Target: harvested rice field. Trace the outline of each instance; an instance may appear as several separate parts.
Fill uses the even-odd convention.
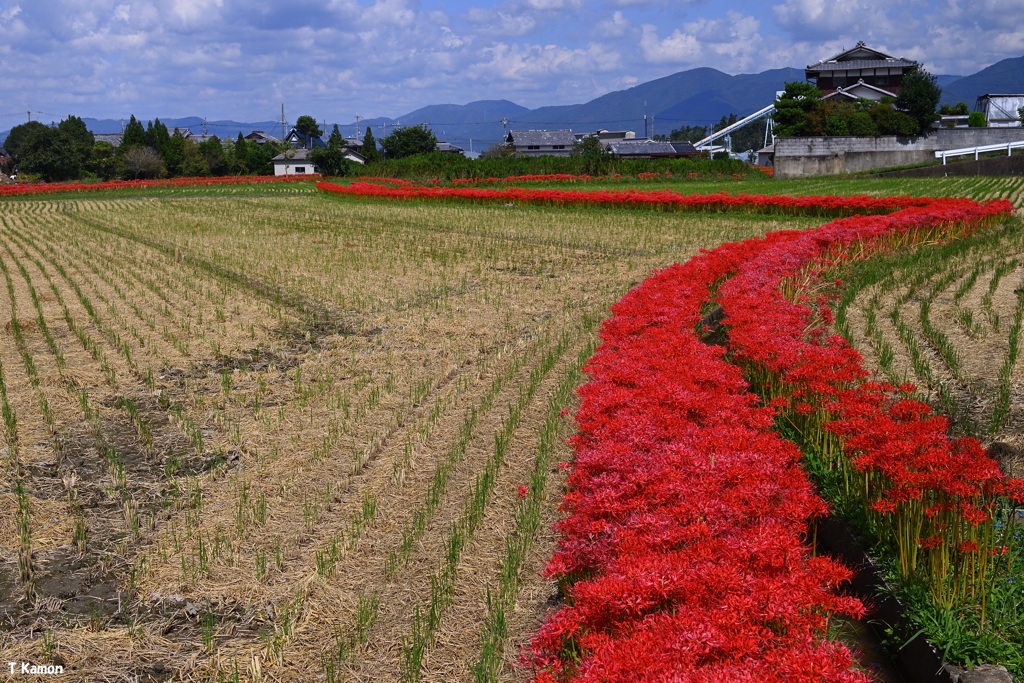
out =
[[[576,391],[608,307],[655,269],[686,260],[700,249],[782,228],[809,227],[821,219],[589,209],[372,202],[316,194],[299,192],[29,199],[5,203],[0,218],[0,402],[5,423],[0,467],[0,648],[5,660],[61,665],[66,680],[113,681],[383,681],[524,680],[530,673],[517,665],[522,647],[559,600],[557,585],[544,578],[560,496]]]

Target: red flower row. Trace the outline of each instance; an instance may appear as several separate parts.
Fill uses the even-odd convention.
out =
[[[933,521],[913,551],[941,546],[974,559],[974,571],[986,556],[985,535],[968,533],[989,521],[993,496],[1024,493],[1019,483],[1004,482],[973,440],[947,441],[945,423],[922,404],[891,394],[889,388],[868,382],[858,355],[837,337],[826,334],[831,312],[824,302],[795,301],[802,283],[813,289],[830,266],[886,249],[964,234],[1013,211],[1007,201],[980,205],[968,200],[853,199],[845,209],[832,198],[811,198],[803,205],[818,210],[904,208],[889,216],[842,218],[814,231],[784,231],[721,247],[655,274],[617,304],[602,331],[602,345],[586,368],[592,380],[582,387],[574,459],[557,549],[547,571],[562,584],[567,604],[544,624],[527,655],[539,680],[862,681],[845,646],[822,640],[831,614],[861,614],[859,602],[837,597],[831,590],[848,577],[848,571],[826,558],[810,558],[803,541],[808,522],[825,511],[798,465],[799,452],[770,429],[777,410],[785,409],[810,440],[844,437],[853,471],[864,473],[860,486],[879,480],[891,485],[870,489],[877,515],[889,515],[920,500],[939,500],[920,514]],[[715,288],[730,330],[730,353],[741,365],[725,362],[725,350],[701,343],[694,332]],[[740,365],[776,398],[764,407],[748,389]]]
[[[999,553],[991,524],[1004,496],[1019,500],[1024,496],[1024,482],[1006,479],[974,438],[949,440],[947,419],[933,415],[928,405],[906,398],[913,386],[893,387],[868,381],[859,356],[840,336],[828,336],[831,311],[825,300],[809,301],[805,293],[821,288],[825,272],[848,259],[865,257],[896,244],[915,244],[925,240],[948,240],[981,228],[994,218],[1012,215],[1014,207],[1005,200],[980,204],[964,199],[935,199],[926,207],[909,208],[890,215],[840,219],[809,233],[793,233],[740,265],[735,276],[719,288],[718,299],[725,311],[731,355],[780,407],[788,408],[790,421],[822,452],[828,466],[843,469],[851,492],[859,492],[866,510],[899,557],[904,575],[918,574],[930,584],[934,598],[944,604],[957,604],[969,592],[984,591],[988,558]]]
[[[773,241],[769,239],[726,247],[724,259],[710,253],[657,273],[616,304],[602,331],[602,345],[586,368],[591,380],[581,388],[574,466],[569,477],[557,550],[548,570],[564,587],[567,603],[540,630],[527,657],[537,671],[537,680],[866,681],[866,676],[851,670],[852,656],[845,646],[823,640],[831,614],[864,612],[858,600],[836,596],[833,591],[850,573],[831,559],[811,556],[804,542],[808,521],[827,510],[801,471],[799,450],[772,432],[773,408],[760,407],[738,368],[725,360],[723,349],[702,344],[694,331],[713,285]]]
[[[221,185],[278,182],[294,182],[304,180],[295,176],[221,176],[217,177],[191,177],[149,180],[111,181],[96,183],[49,183],[13,184],[0,186],[0,197],[48,194],[63,192],[73,192],[164,187]]]
[[[499,178],[495,177],[481,178],[454,178],[451,180],[452,184],[486,184],[509,183],[532,182],[586,182],[602,179],[584,174],[580,175],[570,174],[529,174],[523,175],[504,177]]]
[[[808,213],[818,215],[848,215],[870,213],[885,213],[909,207],[925,207],[936,201],[929,198],[851,196],[801,196],[730,194],[689,195],[669,190],[571,190],[535,189],[512,187],[503,189],[429,186],[406,184],[397,187],[365,182],[355,182],[345,185],[322,181],[317,183],[319,190],[343,195],[389,199],[408,199],[467,200],[479,202],[518,202],[536,204],[641,207],[683,210],[708,211],[743,210],[765,212]]]

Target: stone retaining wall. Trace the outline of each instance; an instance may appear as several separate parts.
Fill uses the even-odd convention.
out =
[[[1024,140],[1024,128],[975,128],[971,129],[940,129],[932,131],[927,135],[907,136],[853,137],[812,137],[778,138],[775,143],[774,156],[775,177],[792,178],[852,173],[934,161],[936,151],[1004,143]]]

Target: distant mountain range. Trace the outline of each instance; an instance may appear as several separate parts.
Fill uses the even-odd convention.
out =
[[[756,74],[730,75],[712,68],[697,68],[640,84],[628,89],[609,93],[583,104],[543,107],[531,110],[506,100],[482,100],[463,105],[430,105],[395,118],[364,119],[338,125],[345,136],[362,138],[368,125],[378,140],[397,126],[428,124],[439,139],[471,151],[481,151],[502,140],[507,130],[568,128],[578,132],[602,129],[635,131],[638,136],[666,133],[682,126],[711,126],[730,113],[745,117],[771,103],[787,81],[804,80],[804,70],[794,68],[775,69]],[[942,104],[967,103],[972,109],[978,96],[989,93],[996,94],[1024,93],[1024,61],[1023,57],[1002,60],[970,76],[938,75],[937,80],[943,92]],[[226,120],[206,121],[196,116],[178,119],[160,119],[169,128],[187,128],[195,134],[215,134],[224,140],[259,129],[276,137],[282,136],[282,124],[277,121],[239,122]],[[85,123],[93,133],[116,133],[122,130],[122,120],[85,118]],[[0,140],[6,139],[7,132],[2,132]]]

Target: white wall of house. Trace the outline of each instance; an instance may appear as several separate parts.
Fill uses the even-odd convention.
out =
[[[316,174],[317,171],[313,163],[307,160],[291,160],[286,162],[275,162],[274,166],[275,170],[275,176],[298,175],[305,175]]]

